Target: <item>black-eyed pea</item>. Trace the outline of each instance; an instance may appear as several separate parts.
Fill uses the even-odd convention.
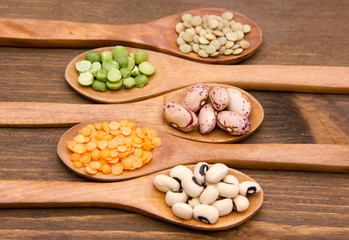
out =
[[[160,191],[165,193],[172,190],[178,190],[180,189],[180,185],[179,182],[172,178],[166,175],[157,175],[154,179],[154,181],[153,182],[155,187]]]
[[[166,103],[164,106],[164,117],[167,122],[173,127],[185,132],[190,132],[199,124],[197,115],[189,109],[177,103],[171,101],[171,102]]]
[[[165,197],[165,201],[168,206],[171,207],[176,203],[186,203],[188,198],[188,196],[181,188],[180,190],[170,191],[167,192]]]
[[[225,164],[219,163],[215,163],[217,164],[212,165],[206,173],[206,181],[209,183],[217,183],[221,181],[227,174],[229,169]]]
[[[188,91],[181,102],[182,106],[187,108],[193,112],[195,112],[199,110],[206,102],[209,94],[209,87],[204,84],[200,83],[198,84],[193,85],[195,86],[190,87]]]
[[[233,198],[239,194],[239,185],[232,184],[223,182],[220,182],[217,186],[218,192],[219,190],[219,194],[221,197],[232,198]]]
[[[182,165],[178,165],[171,169],[169,175],[180,183],[187,177],[191,177],[193,176],[193,172],[188,168],[187,167]]]
[[[174,215],[180,218],[185,220],[189,220],[193,215],[193,209],[189,204],[185,203],[176,203],[172,205],[172,211]]]
[[[244,181],[239,184],[239,191],[240,195],[246,196],[255,194],[256,193],[260,192],[261,188],[258,183],[251,181]]]
[[[239,114],[243,116],[248,118],[252,110],[252,107],[250,102],[247,96],[242,93],[242,92],[236,89],[232,88],[227,88],[227,90],[229,97],[229,102],[227,108],[228,111],[231,111]]]
[[[234,176],[229,174],[225,176],[222,181],[226,183],[235,184],[235,185],[239,185],[239,180]]]
[[[216,114],[217,116],[217,114],[211,103],[207,103],[201,108],[198,116],[199,122],[199,127],[200,133],[204,134],[208,134],[210,132],[215,128],[217,119]]]
[[[226,108],[229,102],[229,97],[228,93],[226,89],[222,87],[213,87],[209,92],[209,98],[211,102],[213,108],[217,110],[218,111],[220,111]]]
[[[218,189],[213,186],[207,186],[203,191],[200,196],[199,199],[202,204],[210,204],[216,201],[219,196],[219,192]]]
[[[205,187],[212,186],[214,186],[216,189],[217,187],[219,183],[219,182],[214,183],[206,182],[205,185]]]
[[[246,133],[250,130],[251,126],[250,121],[245,117],[237,113],[230,111],[222,111],[218,113],[217,118],[217,125],[222,129],[226,131],[232,135],[241,135]]]
[[[205,179],[206,172],[208,171],[209,167],[209,165],[205,162],[200,162],[195,165],[193,173],[197,180],[200,184],[204,184],[206,180]]]
[[[204,189],[204,187],[199,183],[195,177],[196,176],[191,176],[193,177],[187,177],[182,180],[181,184],[183,189],[186,193],[189,196],[194,198],[195,197],[199,197],[202,192]]]
[[[194,207],[198,205],[200,204],[201,204],[201,203],[198,197],[194,198],[190,197],[188,199],[188,203],[192,208],[196,208]]]
[[[246,211],[249,207],[249,199],[248,201],[247,197],[241,195],[237,195],[234,199],[233,197],[234,210],[236,210],[238,212],[242,212]]]
[[[212,224],[216,223],[219,217],[219,213],[217,209],[215,207],[205,204],[199,204],[201,205],[197,205],[194,209],[194,213],[193,214],[195,219],[208,224]]]
[[[230,214],[233,210],[233,200],[230,198],[226,198],[224,199],[218,200],[211,204],[211,206],[215,207],[218,210],[220,218],[222,216],[224,216]]]

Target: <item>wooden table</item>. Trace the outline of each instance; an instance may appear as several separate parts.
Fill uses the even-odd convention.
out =
[[[127,211],[112,209],[88,208],[16,209],[0,209],[0,239],[110,239],[114,238],[127,239],[188,239],[195,238],[206,239],[231,238],[235,237],[253,239],[349,239],[349,175],[345,173],[286,171],[239,169],[259,182],[264,189],[265,199],[262,208],[251,220],[240,226],[229,230],[214,232],[205,232],[187,229]],[[260,64],[343,66],[347,67],[349,62],[348,1],[302,0],[289,1],[281,0],[201,1],[109,1],[105,0],[95,1],[90,0],[78,1],[13,0],[9,1],[1,0],[0,5],[0,16],[8,18],[28,18],[75,21],[80,22],[131,24],[147,21],[199,7],[221,7],[241,12],[257,22],[262,29],[264,35],[262,47],[256,55],[241,64]],[[250,143],[286,143],[349,144],[349,100],[348,95],[317,94],[278,92],[250,91],[261,103],[265,110],[265,120],[257,132],[239,144]],[[8,47],[0,47],[0,101],[5,102],[25,101],[29,102],[94,103],[76,94],[64,79],[64,69],[73,57],[88,49],[51,49]],[[67,170],[56,155],[56,145],[59,138],[68,128],[14,128],[2,127],[0,131],[0,180],[33,180],[86,181]]]

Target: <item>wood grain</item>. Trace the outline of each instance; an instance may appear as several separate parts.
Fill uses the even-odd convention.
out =
[[[240,169],[261,184],[265,193],[265,200],[258,214],[244,224],[232,229],[210,233],[188,229],[124,210],[102,208],[0,209],[0,239],[7,239],[214,239],[331,239],[347,239],[349,216],[349,174],[339,173]],[[258,52],[238,65],[291,65],[348,67],[349,37],[345,27],[349,21],[349,1],[301,0],[289,1],[285,0],[195,1],[184,1],[154,0],[151,5],[146,1],[131,0],[127,1],[92,0],[80,1],[13,0],[0,2],[0,15],[4,18],[24,18],[107,24],[134,24],[150,21],[194,8],[207,7],[219,7],[236,10],[256,21],[263,31],[263,43]],[[249,91],[264,106],[265,116],[262,126],[241,144],[269,143],[302,144],[349,144],[348,94],[325,94]],[[30,48],[2,47],[0,53],[0,102],[45,102],[87,104],[93,103],[78,94],[64,81],[64,71],[69,61],[82,52],[90,49]],[[68,129],[64,127],[46,128],[29,128],[1,127],[0,132],[0,180],[34,180],[84,182],[88,181],[67,170],[55,153],[59,138]]]

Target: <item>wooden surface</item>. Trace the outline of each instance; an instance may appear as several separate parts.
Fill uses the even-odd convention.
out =
[[[0,239],[7,239],[176,239],[230,239],[238,237],[244,239],[346,239],[349,234],[349,177],[347,173],[263,170],[240,168],[244,172],[260,183],[264,191],[264,202],[261,209],[252,219],[236,228],[210,233],[188,229],[128,211],[105,208],[94,208],[0,209]],[[146,1],[80,1],[13,0],[0,2],[0,16],[6,18],[28,18],[111,24],[132,24],[149,21],[187,10],[200,7],[214,7],[233,8],[254,20],[263,30],[263,42],[259,52],[239,65],[291,65],[348,67],[349,35],[347,29],[349,1],[304,0],[286,1],[247,0],[235,1],[154,1],[150,4]],[[264,106],[265,118],[261,127],[255,133],[239,144],[263,143],[349,144],[349,100],[347,95],[249,91]],[[88,104],[93,103],[79,95],[64,81],[65,67],[73,57],[88,49],[59,49],[2,47],[0,53],[0,102],[46,102]],[[12,128],[2,127],[0,131],[0,180],[32,180],[88,182],[65,168],[56,155],[56,146],[61,135],[66,131],[67,127],[47,128]]]

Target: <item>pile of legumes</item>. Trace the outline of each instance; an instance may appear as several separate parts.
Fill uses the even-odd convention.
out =
[[[91,123],[81,128],[76,136],[71,141],[67,142],[68,149],[72,151],[70,158],[74,167],[79,168],[83,167],[88,174],[94,175],[99,172],[106,174],[120,175],[124,170],[133,170],[141,167],[149,162],[152,158],[152,149],[161,146],[162,142],[158,135],[157,131],[148,126],[140,128],[134,123],[125,119],[118,122],[117,121],[105,122],[107,121]]]
[[[195,52],[201,57],[216,57],[222,55],[238,55],[250,47],[250,43],[244,39],[244,35],[251,31],[250,25],[237,22],[233,19],[233,12],[226,12],[219,16],[212,15],[194,16],[188,13],[181,16],[182,22],[176,24],[175,29],[179,36],[177,39],[177,43],[181,52],[184,53]]]
[[[207,134],[213,130],[218,124],[218,127],[233,135],[241,135],[247,133],[250,129],[251,125],[248,118],[252,109],[251,103],[245,94],[234,88],[213,87],[211,90],[206,84],[199,83],[191,87],[180,104],[172,101],[168,102],[164,105],[164,118],[171,126],[185,132],[189,132],[195,129],[199,124],[199,131],[203,134]]]
[[[177,166],[171,169],[169,176],[165,175],[157,175],[153,182],[155,187],[160,191],[166,193],[165,200],[167,205],[172,208],[173,214],[179,218],[187,220],[193,217],[198,220],[208,224],[212,224],[216,223],[219,217],[227,215],[234,211],[239,212],[245,212],[249,207],[249,203],[248,196],[260,192],[261,189],[257,182],[247,181],[240,182],[235,176],[228,174],[229,169],[225,164],[217,163],[211,166],[204,162],[198,162],[193,171],[182,165]]]
[[[127,89],[135,87],[140,88],[146,85],[149,81],[149,77],[155,73],[156,68],[147,61],[148,57],[146,52],[142,50],[138,50],[133,53],[128,54],[128,52],[126,48],[122,46],[115,46],[112,51],[105,51],[101,54],[97,51],[91,51],[87,52],[85,59],[76,63],[75,67],[79,74],[78,81],[81,86],[92,86],[93,89],[98,91],[117,90],[121,88],[122,86]]]

